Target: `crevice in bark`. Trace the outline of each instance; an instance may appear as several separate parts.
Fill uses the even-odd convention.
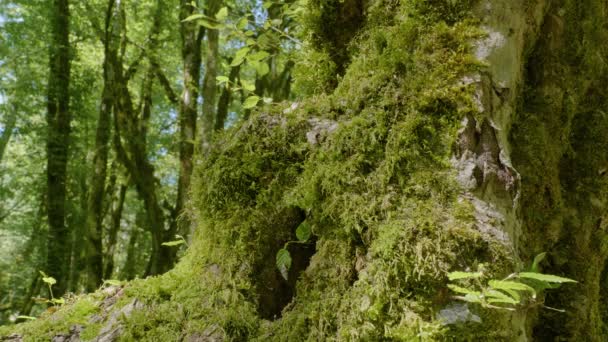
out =
[[[275,222],[276,234],[267,237],[265,243],[266,251],[254,269],[256,285],[256,290],[258,297],[258,311],[261,317],[267,319],[277,319],[281,317],[281,312],[292,300],[295,295],[297,281],[300,275],[308,266],[311,258],[315,252],[315,243],[314,239],[306,243],[289,244],[287,248],[290,253],[292,260],[287,279],[283,278],[276,266],[276,254],[287,242],[296,240],[295,233],[296,229],[306,218],[303,210],[299,208],[290,208],[283,211]]]

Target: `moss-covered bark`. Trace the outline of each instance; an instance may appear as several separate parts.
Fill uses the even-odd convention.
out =
[[[88,299],[100,302],[93,319],[82,320],[87,338],[115,336],[119,340],[247,340],[251,341],[350,340],[452,341],[605,340],[604,316],[607,310],[600,285],[605,284],[605,221],[607,147],[605,105],[605,30],[599,23],[605,19],[605,8],[600,1],[395,1],[310,1],[309,34],[324,41],[306,54],[319,85],[299,67],[299,87],[316,94],[300,102],[263,110],[219,137],[218,142],[195,172],[192,209],[198,229],[188,253],[175,269],[163,276],[131,282],[118,292],[98,293]],[[560,289],[546,299],[547,305],[568,309],[565,314],[524,307],[513,313],[456,304],[447,288],[447,272],[487,265],[487,273],[500,278],[516,271],[542,250],[551,256],[545,272],[575,278],[581,283]],[[312,228],[314,242],[290,249],[295,261],[286,281],[275,267],[275,253],[289,241],[296,240],[295,229],[304,219]],[[69,319],[81,303],[16,330],[24,333],[51,336],[70,325]],[[321,22],[333,22],[359,28],[356,34],[328,30]],[[445,309],[465,314],[459,322],[445,322]],[[58,317],[65,319],[61,325],[48,323]]]

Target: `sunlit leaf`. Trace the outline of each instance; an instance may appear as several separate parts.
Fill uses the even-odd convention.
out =
[[[109,279],[111,280],[104,280],[104,284],[110,285],[113,286],[121,286],[122,284],[123,283],[119,280],[115,280]]]
[[[251,61],[259,61],[266,58],[270,56],[270,53],[269,53],[265,51],[258,51],[256,52],[251,54],[246,58]]]
[[[260,99],[260,97],[258,96],[250,96],[244,101],[243,106],[244,109],[250,109],[256,106],[258,103]]]
[[[448,274],[448,279],[450,280],[465,279],[474,278],[478,278],[482,276],[482,272],[465,272],[455,271],[457,272],[452,272]]]
[[[240,65],[244,60],[247,55],[251,49],[248,47],[244,47],[240,49],[235,53],[235,56],[233,60],[230,65],[234,67]]]
[[[241,18],[237,24],[236,27],[240,30],[244,30],[247,26],[249,22],[247,18]]]
[[[226,26],[224,24],[216,21],[216,20],[205,17],[203,17],[198,19],[198,23],[203,26],[209,29],[213,29],[218,30],[222,29]]]
[[[181,239],[180,240],[176,240],[162,243],[161,245],[163,246],[172,247],[181,245],[185,243],[185,241]]]
[[[553,275],[531,272],[522,272],[518,274],[520,278],[533,279],[546,282],[553,283],[576,283],[577,281],[569,278],[561,277]]]
[[[220,22],[224,22],[226,19],[228,15],[228,8],[226,7],[222,7],[216,14],[215,16],[216,20]]]
[[[536,295],[535,289],[525,284],[518,282],[506,280],[490,280],[488,283],[489,286],[495,289],[506,290],[512,290],[528,292],[533,293],[531,294]]]
[[[217,76],[216,79],[219,84],[225,83],[229,82],[229,78],[225,76]]]
[[[452,284],[447,284],[448,288],[457,293],[466,294],[471,294],[480,295],[482,294],[478,291],[471,290],[466,288],[462,287]]]
[[[197,20],[202,18],[206,18],[206,16],[202,14],[193,14],[184,19],[183,22],[187,22]]]
[[[246,80],[241,80],[241,84],[242,88],[246,90],[251,92],[255,91],[256,87],[255,84]]]

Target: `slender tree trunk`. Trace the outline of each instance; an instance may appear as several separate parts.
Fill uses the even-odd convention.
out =
[[[205,67],[205,75],[203,81],[202,95],[203,99],[201,127],[201,132],[200,137],[201,141],[202,153],[206,154],[209,150],[214,128],[214,123],[216,115],[216,97],[217,89],[216,80],[218,68],[219,30],[209,29],[207,32],[207,51]],[[213,17],[220,8],[222,4],[222,0],[209,0],[206,12],[208,16]]]
[[[215,123],[215,130],[219,131],[224,129],[226,120],[227,119],[229,106],[232,98],[232,90],[226,87],[225,86],[222,90],[220,97],[218,101],[217,115]],[[229,83],[233,85],[238,76],[240,71],[240,65],[231,68],[229,75]]]
[[[176,201],[171,221],[171,232],[177,232],[185,237],[190,236],[191,223],[187,215],[182,215],[188,196],[193,168],[194,142],[196,135],[197,107],[197,101],[200,91],[201,51],[201,43],[204,32],[203,27],[194,22],[182,22],[186,18],[195,13],[195,9],[188,0],[181,0],[180,7],[180,21],[181,51],[183,67],[183,76],[184,88],[180,103],[179,122],[179,153],[180,167]]]
[[[109,280],[112,276],[114,268],[114,253],[116,252],[116,248],[117,238],[120,227],[126,194],[128,186],[123,184],[120,188],[115,208],[112,212],[111,221],[111,225],[108,234],[108,242],[106,250],[105,263],[104,278]]]
[[[66,289],[69,265],[70,249],[69,245],[70,235],[65,222],[66,178],[70,129],[70,118],[69,105],[70,99],[69,90],[70,78],[69,7],[68,0],[54,0],[50,16],[51,26],[50,69],[48,87],[47,115],[48,129],[47,152],[47,187],[49,234],[48,245],[47,273],[56,279],[57,283],[54,290],[56,296],[62,296]]]

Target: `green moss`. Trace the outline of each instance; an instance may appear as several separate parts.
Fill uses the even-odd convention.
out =
[[[503,276],[513,267],[503,245],[475,229],[471,205],[462,199],[449,160],[462,116],[475,113],[470,88],[458,85],[458,79],[481,68],[470,54],[469,42],[481,35],[476,23],[466,19],[471,1],[371,1],[364,10],[360,1],[317,0],[309,2],[311,10],[307,23],[312,43],[316,48],[310,66],[320,85],[309,84],[312,93],[326,93],[303,101],[286,115],[281,108],[253,114],[248,121],[220,136],[215,150],[197,167],[193,191],[193,211],[198,227],[192,246],[180,264],[167,275],[129,283],[121,306],[138,297],[146,307],[123,319],[125,341],[167,340],[214,331],[230,340],[286,341],[315,340],[460,340],[463,335],[461,329],[440,325],[435,316],[451,300],[446,287],[446,273],[482,262],[492,264],[491,273]],[[297,282],[292,302],[273,321],[260,318],[273,294],[267,290],[277,277],[274,256],[285,242],[296,239],[294,233],[302,214],[312,227],[317,251]],[[484,323],[466,337],[509,336],[510,331],[491,313],[483,315]],[[321,121],[333,126],[317,133],[317,144],[309,144],[306,135]],[[344,22],[344,29],[332,31],[332,25]]]
[[[71,298],[66,305],[59,307],[55,307],[51,308],[40,317],[33,321],[13,326],[0,328],[0,336],[4,336],[10,333],[17,333],[22,335],[25,341],[47,341],[58,334],[67,334],[72,326],[77,325],[87,327],[89,323],[90,316],[98,312],[97,299],[94,295],[83,296]]]

